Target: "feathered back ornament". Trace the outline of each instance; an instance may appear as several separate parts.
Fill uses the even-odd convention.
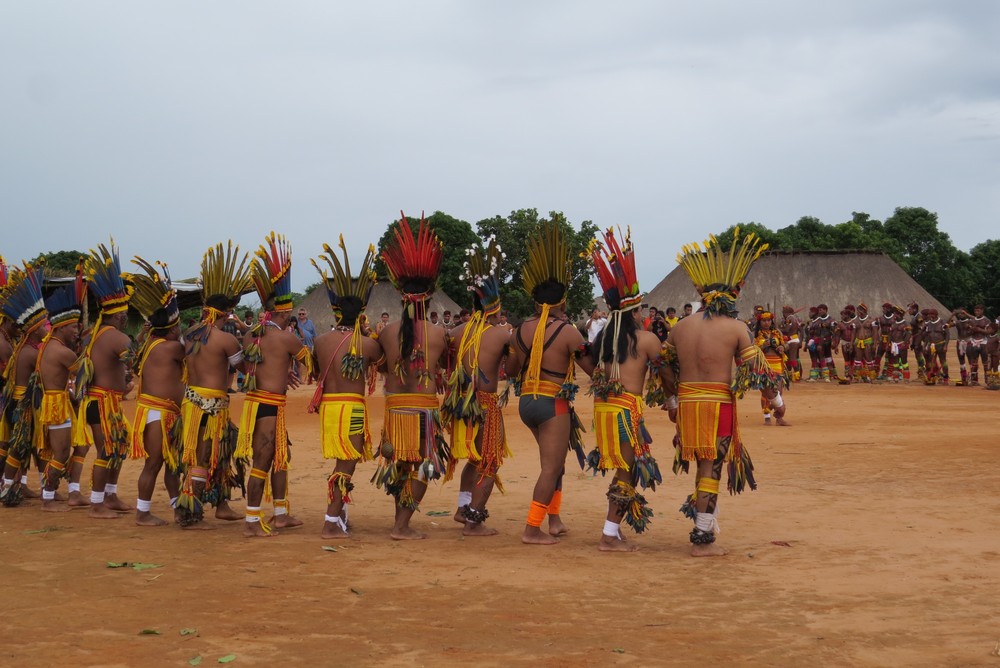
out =
[[[6,300],[6,289],[9,283],[9,275],[8,266],[4,257],[0,254],[0,304]],[[0,307],[0,323],[7,317],[5,312]]]
[[[101,243],[96,250],[92,249],[86,260],[86,272],[90,286],[100,306],[100,315],[110,315],[128,310],[129,294],[122,275],[118,249],[112,238],[110,245],[110,249]]]
[[[292,310],[291,269],[291,248],[286,238],[273,232],[265,239],[267,246],[261,245],[256,252],[251,271],[252,279],[261,301],[262,307],[269,311],[284,312]],[[273,308],[267,307],[273,300]]]
[[[485,249],[478,243],[469,247],[466,252],[468,258],[464,264],[461,278],[468,283],[468,290],[475,294],[482,308],[483,319],[499,313],[501,307],[500,296],[500,271],[501,263],[506,257],[496,240],[495,236],[490,236]]]
[[[225,248],[221,242],[207,250],[202,258],[200,277],[203,300],[202,321],[186,333],[185,337],[190,343],[189,353],[196,353],[200,346],[207,342],[211,330],[219,318],[225,316],[238,302],[239,298],[251,285],[249,254],[245,253],[240,257],[240,248],[229,241]]]
[[[77,266],[74,280],[71,284],[62,286],[51,293],[44,301],[52,331],[53,330],[72,323],[79,323],[82,319],[87,290],[87,284],[84,278],[84,261],[82,257]]]
[[[155,263],[163,273],[141,257],[135,256],[131,262],[138,266],[145,273],[130,274],[128,277],[134,288],[130,303],[150,324],[155,330],[167,330],[179,324],[179,309],[176,292],[173,288],[167,265],[159,262]]]
[[[549,281],[559,284],[563,287],[563,297],[570,282],[572,267],[572,259],[560,226],[552,221],[543,223],[538,234],[530,237],[526,240],[528,259],[522,270],[522,285],[525,291],[535,299],[536,303],[546,303],[550,305],[561,303],[562,297],[554,301],[540,301],[535,292],[540,285]]]
[[[617,311],[628,311],[641,305],[642,297],[636,275],[634,252],[629,227],[624,238],[624,245],[619,244],[612,227],[603,232],[604,244],[593,238],[588,247],[588,253],[602,288],[604,298],[612,312]]]
[[[728,252],[722,251],[714,234],[704,242],[704,252],[697,242],[683,246],[682,251],[677,257],[678,262],[688,274],[697,290],[701,294],[706,317],[716,314],[728,314],[735,311],[735,304],[744,281],[752,265],[769,247],[754,232],[741,237],[739,227],[734,232],[732,246]]]
[[[319,258],[326,263],[330,273],[320,266],[315,259],[310,260],[320,274],[332,308],[338,319],[338,324],[342,323],[342,308],[349,301],[356,301],[356,313],[352,308],[350,314],[353,318],[353,331],[351,335],[350,348],[341,360],[341,374],[346,378],[353,380],[360,380],[364,372],[364,358],[362,352],[362,337],[360,313],[367,304],[372,288],[376,281],[376,275],[374,270],[375,254],[375,247],[370,244],[365,256],[357,279],[353,279],[343,235],[340,235],[338,247],[342,250],[343,264],[328,244],[324,244],[324,254]]]

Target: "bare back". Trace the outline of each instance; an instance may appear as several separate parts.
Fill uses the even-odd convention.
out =
[[[333,330],[318,336],[314,341],[314,347],[318,362],[317,374],[325,374],[323,393],[344,393],[365,394],[365,375],[358,379],[348,379],[341,374],[341,361],[350,351],[350,340],[354,331]],[[378,360],[381,355],[381,350],[376,340],[364,335],[361,339],[362,348],[361,353],[364,358],[365,369]]]
[[[52,338],[39,353],[38,366],[42,387],[47,390],[66,390],[71,368],[77,360],[77,354],[57,338]]]
[[[91,354],[94,370],[92,385],[98,387],[117,392],[124,392],[126,388],[126,366],[123,362],[124,353],[128,350],[131,342],[128,336],[111,325],[103,327],[94,334],[97,338],[94,344]]]
[[[661,348],[661,343],[658,337],[650,331],[636,330],[636,355],[628,354],[625,361],[620,364],[620,380],[626,391],[633,394],[642,395],[645,385],[646,375],[649,368],[648,363],[656,361],[660,354]],[[602,334],[609,333],[606,327]]]
[[[162,341],[150,350],[141,368],[140,373],[141,392],[158,398],[171,400],[180,405],[184,393],[183,376],[185,357],[183,346],[179,341],[167,339],[153,339]]]
[[[752,344],[749,331],[745,324],[735,319],[723,316],[701,317],[699,312],[690,317],[682,319],[671,331],[667,341],[675,346],[680,365],[679,382],[710,382],[731,383],[734,360],[741,350]]]
[[[401,321],[390,322],[382,331],[378,340],[384,354],[387,368],[384,392],[396,393],[436,394],[436,388],[433,379],[421,381],[421,376],[412,369],[410,360],[403,360],[404,375],[402,381],[395,373],[396,365],[400,358]],[[433,375],[447,349],[445,329],[423,320],[415,320],[414,325],[415,329],[423,330],[426,324],[426,340],[421,344],[427,369]]]
[[[583,336],[576,327],[561,318],[551,316],[545,326],[545,336],[544,340],[547,344],[542,354],[540,379],[558,383],[563,382],[572,359],[583,343]],[[525,366],[530,356],[535,332],[540,323],[538,317],[533,317],[522,323],[511,335],[511,351],[507,368],[508,374],[517,375]],[[592,364],[585,357],[581,365],[588,374],[592,371]]]
[[[289,373],[293,359],[305,347],[301,340],[288,329],[282,329],[268,322],[265,326],[265,334],[259,338],[259,343],[262,360],[256,364],[254,372],[257,389],[277,394],[286,394],[288,386]],[[244,338],[244,347],[256,341],[256,337],[249,331]]]
[[[213,390],[226,390],[229,386],[229,379],[230,357],[241,351],[241,345],[235,336],[219,329],[221,322],[209,330],[208,340],[198,348],[197,352],[187,354],[187,365],[190,385]]]

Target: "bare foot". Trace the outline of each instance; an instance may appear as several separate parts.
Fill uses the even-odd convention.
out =
[[[245,518],[245,514],[239,513],[232,508],[227,501],[222,501],[216,506],[215,517],[217,519],[228,521],[233,521],[240,520]]]
[[[41,498],[40,492],[36,492],[27,487],[27,485],[22,485],[22,495],[24,499],[36,499]]]
[[[603,534],[598,547],[599,551],[624,552],[634,552],[639,550],[638,546],[627,542],[624,538],[608,536]]]
[[[782,418],[777,418],[776,423],[777,426],[792,426],[791,424]]]
[[[137,511],[135,521],[136,525],[141,526],[163,526],[168,525],[166,521],[157,517],[148,511]]]
[[[321,538],[348,538],[352,537],[337,524],[330,522],[325,522],[321,532]]]
[[[90,504],[89,499],[85,498],[80,491],[74,491],[69,493],[67,504],[71,509],[82,509],[89,508]]]
[[[273,516],[268,522],[273,526],[280,528],[289,529],[301,527],[304,523],[297,518],[289,514]]]
[[[714,543],[708,544],[692,544],[691,549],[691,555],[694,557],[700,557],[723,556],[729,553],[728,551],[720,546],[718,546]]]
[[[560,537],[567,535],[569,531],[568,527],[563,523],[559,515],[548,515],[548,532],[551,536]]]
[[[65,502],[67,501],[67,497],[57,490],[55,496],[54,500],[60,502]]]
[[[131,511],[135,509],[122,501],[117,494],[107,494],[104,501],[104,505],[114,511],[123,513]]]
[[[465,505],[457,510],[453,518],[455,522],[462,524],[466,523],[465,517],[463,513],[463,509]]]
[[[529,544],[549,545],[556,544],[560,542],[558,538],[542,531],[539,527],[535,527],[528,525],[522,535],[522,543]]]
[[[100,504],[92,504],[88,512],[88,517],[99,519],[116,519],[120,517],[119,513],[107,507],[102,503]]]
[[[462,532],[463,536],[472,536],[481,537],[497,535],[498,534],[498,530],[484,525],[484,523],[475,523],[467,522]]]
[[[427,538],[427,534],[419,532],[410,527],[400,528],[396,528],[394,527],[389,536],[394,540],[421,540]]]
[[[279,535],[277,531],[272,531],[269,533],[265,532],[260,522],[245,522],[243,533],[244,537],[259,538],[265,538]]]
[[[43,500],[41,510],[45,512],[66,512],[71,510],[71,508],[56,500]]]

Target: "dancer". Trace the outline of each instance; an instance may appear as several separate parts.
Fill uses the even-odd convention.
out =
[[[945,322],[940,319],[938,311],[933,308],[929,308],[925,317],[922,330],[922,341],[925,364],[925,385],[932,385],[939,384],[947,386],[949,382],[949,372],[947,358],[947,350],[949,342],[949,330],[955,325],[952,320]]]
[[[837,322],[834,335],[833,348],[836,349],[839,343],[843,359],[845,372],[842,384],[850,384],[855,378],[856,350],[854,344],[856,321],[855,306],[848,304],[841,312],[841,320]]]
[[[244,537],[264,537],[277,534],[271,530],[271,524],[278,528],[293,528],[301,526],[303,522],[291,515],[288,497],[288,474],[291,458],[290,443],[286,427],[286,395],[291,380],[297,386],[296,362],[304,366],[309,381],[315,376],[312,355],[308,347],[287,328],[292,315],[291,264],[291,248],[285,238],[272,232],[266,239],[267,245],[259,248],[253,261],[251,275],[265,313],[264,319],[244,336],[244,348],[246,363],[244,390],[246,394],[240,424],[236,458],[252,457],[253,464],[246,490],[247,501]],[[264,520],[261,499],[273,495],[274,514],[270,524]]]
[[[607,326],[598,335],[591,349],[591,361],[594,365],[591,388],[594,399],[594,431],[598,447],[588,456],[588,462],[595,472],[615,471],[607,493],[608,509],[598,550],[634,552],[639,548],[621,535],[620,525],[623,520],[639,535],[646,530],[654,514],[638,488],[653,490],[662,480],[658,465],[650,450],[651,439],[643,417],[643,389],[647,389],[646,403],[661,405],[664,398],[662,383],[667,379],[660,339],[655,334],[642,329],[639,308],[642,298],[636,276],[634,251],[629,230],[620,245],[615,237],[613,228],[603,233],[603,245],[596,239],[591,242],[588,252],[603,291],[604,300],[610,310]]]
[[[122,277],[118,249],[112,241],[109,248],[102,244],[86,258],[86,268],[90,291],[95,295],[100,307],[100,312],[81,356],[75,391],[79,405],[77,422],[74,428],[73,442],[77,445],[95,446],[96,456],[92,471],[89,517],[97,519],[117,519],[120,513],[131,511],[132,507],[120,500],[117,493],[117,484],[122,465],[131,447],[131,428],[123,412],[121,402],[127,385],[125,376],[132,357],[131,340],[123,331],[126,325],[129,296]]]
[[[184,393],[185,352],[180,340],[180,322],[176,291],[172,287],[166,264],[160,264],[163,274],[139,256],[132,260],[145,273],[130,275],[130,280],[134,289],[130,303],[146,320],[149,327],[146,338],[139,350],[135,369],[138,382],[135,417],[133,421],[132,459],[145,459],[138,481],[135,523],[140,526],[165,526],[167,522],[151,513],[151,499],[160,470],[166,465],[164,480],[171,508],[176,509],[180,488],[182,450],[180,408]]]
[[[855,377],[859,378],[866,383],[875,382],[877,374],[875,364],[875,339],[877,335],[878,323],[870,317],[868,306],[863,302],[857,305],[857,316],[855,320],[854,342],[855,354]]]
[[[411,517],[418,509],[429,482],[441,477],[450,464],[450,449],[444,438],[434,377],[443,361],[447,346],[445,329],[430,325],[426,318],[427,304],[435,290],[442,259],[442,244],[422,216],[415,236],[408,220],[401,212],[401,219],[392,229],[392,234],[382,254],[392,285],[402,294],[402,318],[384,327],[378,339],[385,357],[385,414],[381,438],[379,464],[372,481],[395,500],[394,524],[389,536],[396,540],[424,539],[427,535],[410,527]]]
[[[692,556],[719,556],[727,553],[716,542],[719,486],[723,464],[728,466],[728,491],[739,494],[745,487],[756,488],[750,457],[740,438],[735,409],[735,398],[749,389],[763,390],[779,417],[785,408],[777,389],[779,384],[760,349],[755,346],[745,325],[733,318],[736,301],[750,267],[767,248],[753,232],[741,238],[737,227],[730,252],[722,251],[714,237],[704,243],[704,252],[698,244],[685,246],[678,259],[702,297],[700,315],[682,320],[672,329],[667,345],[667,353],[676,355],[676,369],[668,369],[668,378],[677,382],[667,384],[668,406],[678,428],[675,470],[686,470],[691,461],[697,464],[695,491],[681,509],[696,522],[690,534]],[[734,381],[731,369],[735,355],[741,361]]]
[[[333,472],[327,477],[328,504],[321,533],[322,538],[336,538],[348,535],[348,505],[355,486],[352,480],[358,462],[372,460],[371,439],[365,394],[367,370],[376,368],[381,359],[381,350],[376,340],[362,334],[360,316],[367,304],[375,278],[374,269],[375,249],[370,245],[357,278],[353,280],[342,235],[339,244],[345,261],[340,261],[328,245],[324,245],[323,259],[329,269],[329,274],[312,259],[313,264],[320,273],[333,311],[337,319],[334,329],[317,337],[315,344],[319,374],[316,390],[308,411],[320,414],[320,437],[324,459],[336,459]]]
[[[779,329],[786,340],[788,364],[792,380],[797,381],[801,380],[802,372],[800,357],[800,353],[803,337],[804,325],[797,316],[793,307],[789,305],[784,305],[782,311],[783,319]]]
[[[753,331],[754,344],[762,350],[770,368],[780,382],[779,395],[780,396],[780,388],[789,388],[791,380],[785,364],[785,345],[784,338],[781,332],[773,327],[773,314],[768,311],[763,311],[758,314]],[[774,414],[776,426],[791,426],[784,418],[787,408],[781,411],[776,411],[773,403],[768,397],[766,392],[761,392],[761,404],[765,425],[770,425],[772,414]],[[779,398],[779,402],[784,406],[783,397]]]
[[[222,326],[243,294],[251,285],[247,253],[240,256],[239,247],[230,243],[225,247],[220,243],[208,249],[202,259],[200,275],[203,303],[201,321],[184,334],[188,378],[181,406],[184,474],[185,480],[178,500],[176,517],[182,529],[195,526],[204,518],[203,503],[215,504],[217,520],[236,521],[244,517],[229,506],[232,488],[237,487],[244,491],[245,460],[234,457],[237,433],[230,421],[228,385],[230,368],[245,371],[242,345],[232,334],[222,331]]]
[[[507,396],[498,396],[500,369],[507,352],[510,333],[496,326],[500,309],[500,273],[504,254],[492,236],[485,250],[478,244],[470,247],[463,279],[467,282],[473,298],[473,313],[469,321],[453,329],[451,334],[450,357],[455,360],[455,369],[448,379],[448,390],[442,411],[452,436],[451,446],[452,462],[445,479],[450,480],[456,461],[463,459],[467,460],[460,475],[458,506],[454,519],[464,525],[463,536],[495,536],[497,530],[483,525],[490,514],[486,507],[494,486],[504,492],[498,472],[509,452],[502,411]]]
[[[909,381],[910,375],[908,360],[908,351],[910,344],[912,332],[905,310],[897,306],[893,306],[894,319],[889,330],[889,339],[888,358],[886,363],[887,373],[892,382]]]
[[[51,293],[44,302],[51,327],[39,346],[34,377],[28,381],[28,399],[35,406],[34,449],[46,464],[43,477],[42,510],[48,512],[68,511],[72,508],[57,501],[55,495],[71,455],[73,429],[76,421],[69,391],[72,371],[76,368],[81,331],[82,309],[86,299],[86,285],[83,278],[83,262],[78,267],[73,284],[61,287]]]
[[[561,518],[562,485],[567,449],[575,450],[582,468],[586,459],[580,441],[581,426],[572,406],[578,387],[575,380],[576,363],[589,375],[594,368],[580,331],[568,322],[565,307],[573,261],[563,238],[563,232],[557,223],[543,223],[538,234],[527,239],[528,260],[522,270],[522,286],[535,302],[536,314],[523,322],[514,330],[507,366],[508,375],[515,378],[515,390],[519,397],[519,415],[538,443],[541,469],[533,491],[532,501],[521,542],[532,544],[553,544],[568,531]],[[548,515],[548,534],[539,528]]]

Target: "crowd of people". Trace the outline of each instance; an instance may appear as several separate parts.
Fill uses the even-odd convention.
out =
[[[505,375],[518,398],[518,415],[538,444],[540,468],[521,538],[525,544],[554,544],[568,531],[560,515],[566,455],[574,451],[580,466],[611,478],[600,550],[634,551],[621,531],[622,521],[636,533],[646,532],[653,516],[644,495],[663,481],[643,415],[643,405],[665,410],[676,424],[674,472],[695,468],[695,485],[681,509],[695,523],[689,537],[693,556],[725,554],[716,544],[719,485],[725,468],[730,494],[756,487],[752,462],[740,436],[734,407],[737,396],[758,389],[779,421],[784,415],[781,374],[736,314],[735,306],[746,272],[767,246],[751,233],[724,254],[713,241],[685,248],[678,258],[702,296],[696,317],[657,316],[642,309],[632,242],[608,229],[587,251],[609,310],[600,331],[586,339],[565,312],[571,262],[559,226],[546,225],[527,242],[528,258],[521,281],[537,312],[514,328],[502,313],[497,269],[506,257],[493,239],[469,248],[465,276],[473,307],[455,317],[427,312],[441,265],[442,245],[422,219],[416,231],[403,216],[382,255],[391,283],[402,294],[402,318],[381,317],[372,328],[363,316],[374,280],[374,250],[370,246],[357,276],[351,273],[343,240],[312,262],[320,274],[338,324],[326,333],[308,329],[308,312],[292,304],[290,244],[272,232],[252,257],[231,243],[212,246],[203,257],[200,274],[203,302],[200,320],[182,332],[177,299],[166,266],[135,257],[135,271],[123,271],[116,246],[101,247],[82,258],[74,281],[45,295],[43,262],[10,269],[0,260],[0,359],[3,381],[0,451],[4,463],[0,501],[14,507],[30,494],[29,469],[39,471],[41,510],[53,513],[82,507],[95,519],[114,519],[134,510],[137,525],[162,526],[169,522],[152,514],[151,501],[161,471],[176,525],[188,529],[202,524],[209,506],[218,520],[242,521],[245,537],[266,537],[302,525],[287,500],[292,444],[286,425],[287,391],[308,380],[316,384],[308,409],[319,417],[321,452],[335,463],[326,483],[328,500],[321,536],[348,536],[356,464],[377,459],[373,483],[393,499],[392,538],[402,541],[427,537],[410,524],[429,483],[459,479],[455,518],[467,536],[494,536],[487,504],[494,489],[502,491],[501,469],[509,451],[502,409],[508,396],[499,383]],[[587,453],[576,411],[578,369],[589,375],[594,405],[593,448]],[[134,509],[119,496],[118,477],[127,459],[142,461]],[[372,438],[368,401],[378,374],[383,374],[384,410],[380,439]],[[253,286],[263,308],[257,321],[233,314],[240,297]],[[145,324],[134,341],[124,333],[129,306],[142,315]],[[132,372],[137,382],[134,414],[126,417],[122,402]],[[229,414],[234,374],[245,396],[240,416]],[[83,327],[87,292],[95,296],[100,312],[92,327]],[[90,449],[95,452],[89,497],[81,492],[81,478]],[[231,506],[236,489],[246,501],[243,513]],[[670,329],[665,337],[656,328],[659,321]],[[58,490],[65,477],[68,496]]]

